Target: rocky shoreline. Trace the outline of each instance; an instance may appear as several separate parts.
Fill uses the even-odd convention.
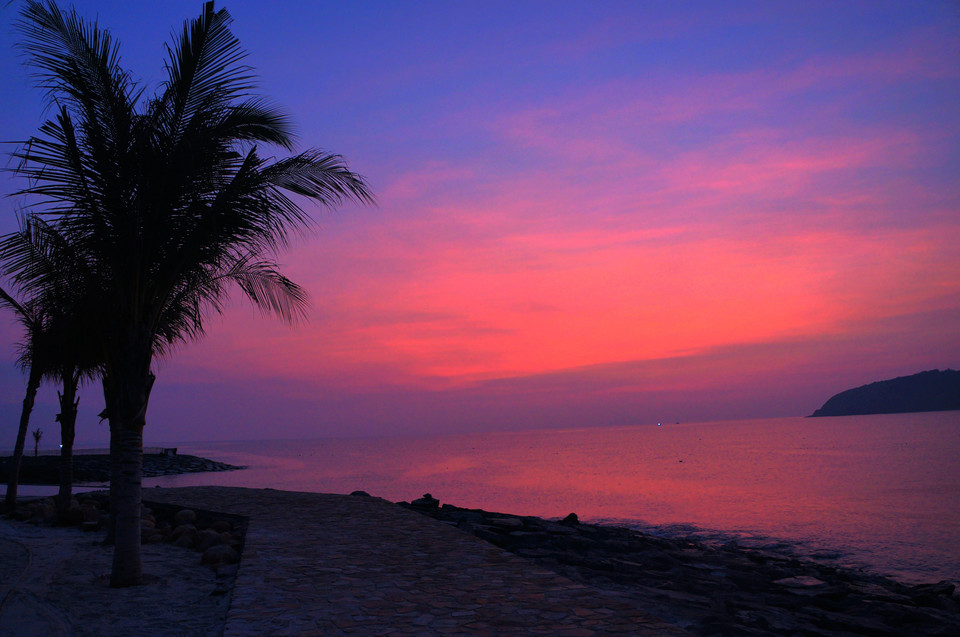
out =
[[[900,637],[916,635],[960,635],[960,595],[951,582],[911,586],[859,570],[840,568],[735,545],[713,546],[686,539],[665,539],[622,527],[579,523],[574,513],[560,522],[440,504],[428,494],[419,500],[399,504],[457,527],[546,568],[587,585],[632,594],[649,605],[648,612],[698,635],[818,635],[835,637],[861,635]]]
[[[230,471],[245,468],[186,454],[143,454],[143,477],[153,477],[188,473]],[[60,480],[60,457],[55,455],[44,456],[23,456],[18,483],[28,485],[58,485]],[[102,484],[110,481],[110,457],[106,454],[83,454],[73,456],[74,482],[78,484],[87,483]],[[6,483],[9,473],[10,457],[0,457],[0,481]]]

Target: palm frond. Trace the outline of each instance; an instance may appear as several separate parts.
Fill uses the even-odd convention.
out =
[[[167,49],[168,55],[167,68],[168,76],[162,102],[169,105],[168,134],[170,139],[179,140],[191,126],[203,125],[209,113],[215,112],[240,97],[253,86],[251,68],[240,63],[246,55],[238,41],[228,28],[232,20],[226,9],[214,10],[214,2],[205,3],[201,16],[185,23],[181,33]]]
[[[277,161],[264,171],[266,177],[274,186],[314,200],[325,206],[334,206],[349,200],[364,204],[374,204],[375,200],[364,178],[358,174],[350,170],[342,156],[323,152],[319,150],[309,150],[295,156]]]
[[[26,55],[28,64],[34,68],[38,84],[44,90],[51,104],[66,101],[91,124],[91,133],[101,130],[108,133],[107,138],[116,140],[127,127],[126,120],[140,93],[120,65],[119,47],[113,41],[109,31],[100,29],[96,22],[86,22],[72,9],[64,14],[54,2],[27,1],[15,26],[22,36],[19,47]]]
[[[309,296],[306,290],[280,273],[272,261],[256,259],[254,255],[248,255],[238,259],[221,277],[227,280],[235,282],[253,304],[265,313],[274,313],[291,324],[306,318],[306,312],[309,305]]]
[[[30,222],[21,231],[0,238],[0,271],[28,296],[63,295],[65,310],[84,313],[82,329],[89,331],[109,374],[122,358],[119,335],[145,334],[145,344],[158,354],[204,333],[203,316],[222,311],[235,283],[257,308],[293,323],[306,316],[307,292],[282,274],[274,257],[296,233],[305,232],[314,222],[304,205],[305,200],[330,208],[348,201],[374,203],[369,186],[340,156],[313,149],[273,161],[258,153],[258,144],[291,150],[294,138],[288,116],[267,101],[251,94],[253,79],[242,49],[229,28],[231,16],[207,2],[199,18],[186,23],[167,50],[167,81],[156,96],[140,103],[140,92],[120,65],[119,50],[106,30],[80,19],[73,11],[61,12],[52,1],[27,0],[18,27],[24,41],[22,47],[49,97],[56,100],[57,113],[15,153],[17,173],[29,180],[21,194],[32,198]],[[82,302],[72,290],[82,290]],[[149,364],[150,352],[140,358]]]

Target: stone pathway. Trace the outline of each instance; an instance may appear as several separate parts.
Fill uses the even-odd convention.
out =
[[[444,523],[377,498],[218,487],[144,490],[144,500],[249,517],[245,546],[232,594],[215,594],[219,584],[212,570],[200,564],[198,553],[167,544],[143,545],[145,585],[117,590],[108,587],[112,548],[103,546],[101,534],[86,534],[78,528],[41,527],[11,520],[0,520],[0,634],[4,637],[107,637],[139,634],[215,637],[350,635],[638,635],[680,635],[684,632],[647,614],[634,594],[603,591],[570,580]]]
[[[19,521],[0,519],[0,637],[124,637],[132,635],[219,637],[222,632],[229,600],[229,595],[211,595],[217,588],[217,578],[211,569],[202,565],[196,552],[171,545],[151,544],[143,546],[145,585],[116,590],[108,587],[113,548],[102,545],[101,533],[85,533],[76,527],[40,527]]]
[[[223,632],[224,637],[244,637],[256,635],[552,635],[556,636],[605,635],[681,635],[686,633],[643,612],[629,595],[608,592],[581,585],[497,548],[455,528],[377,498],[221,487],[193,487],[176,489],[151,489],[144,492],[144,499],[250,517],[245,546]]]

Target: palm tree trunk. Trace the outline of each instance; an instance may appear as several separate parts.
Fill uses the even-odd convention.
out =
[[[142,466],[142,427],[118,427],[110,433],[116,439],[112,447],[116,457],[113,462],[117,465],[117,483],[111,482],[111,511],[115,517],[114,540],[114,550],[111,579],[111,587],[123,587],[137,585],[142,579],[141,538]]]
[[[139,584],[142,580],[141,529],[143,431],[147,406],[154,379],[147,363],[146,367],[133,365],[130,374],[123,376],[110,376],[104,379],[105,397],[107,401],[111,435],[111,475],[110,498],[111,525],[113,529],[114,549],[111,579],[111,587],[125,587]],[[146,360],[151,359],[147,353]]]
[[[8,510],[15,508],[16,504],[20,469],[30,417],[42,376],[39,366],[31,364],[28,379],[25,397],[23,401],[19,426],[14,453],[11,463],[9,472],[5,503]]]
[[[60,483],[57,499],[57,509],[60,514],[65,513],[70,504],[72,497],[73,473],[73,448],[75,437],[75,427],[79,401],[76,397],[79,381],[78,372],[70,370],[63,374],[63,392],[59,394],[60,406],[60,413],[58,417],[61,428]]]

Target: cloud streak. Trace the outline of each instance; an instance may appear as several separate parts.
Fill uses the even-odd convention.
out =
[[[308,289],[315,303],[311,322],[296,330],[264,320],[238,303],[210,322],[209,336],[162,363],[153,407],[169,438],[263,437],[263,426],[293,436],[445,431],[805,414],[837,390],[887,376],[960,364],[955,335],[960,319],[960,179],[960,31],[950,10],[931,5],[817,7],[758,4],[740,9],[703,3],[694,10],[627,5],[567,6],[543,15],[529,4],[494,10],[455,6],[438,13],[424,7],[305,9],[298,20],[239,2],[235,16],[259,24],[241,33],[274,99],[292,107],[304,140],[343,152],[376,189],[380,206],[319,215],[320,231],[281,257],[289,274]],[[5,104],[1,127],[26,121],[15,105],[33,103],[15,92]],[[3,377],[10,410],[17,377]],[[4,138],[19,139],[31,131],[2,129]],[[149,53],[128,40],[136,60]],[[14,332],[6,325],[0,333],[9,344]]]

